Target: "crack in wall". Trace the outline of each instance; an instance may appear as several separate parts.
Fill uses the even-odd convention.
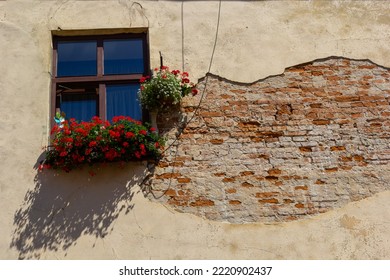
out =
[[[150,23],[148,18],[145,13],[145,10],[142,5],[138,2],[133,2],[129,0],[118,0],[118,4],[124,7],[128,12],[129,27],[133,27],[133,22],[139,17],[146,19],[147,23],[147,27],[149,27]]]

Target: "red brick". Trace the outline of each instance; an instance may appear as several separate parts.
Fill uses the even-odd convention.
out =
[[[156,175],[156,178],[159,179],[164,179],[177,178],[181,176],[181,174],[179,173],[164,173],[160,175]]]
[[[168,196],[176,196],[176,191],[173,189],[167,189],[164,194]]]
[[[242,176],[247,176],[254,175],[254,172],[252,171],[242,171],[244,172],[240,172],[239,175]]]
[[[326,125],[330,124],[330,120],[318,119],[317,120],[313,120],[313,121],[312,123],[316,125]]]
[[[239,105],[247,105],[248,103],[247,101],[243,100],[238,100],[236,101],[228,101],[228,102],[230,106]]]
[[[183,206],[188,206],[188,202],[186,201],[179,200],[172,198],[170,199],[169,199],[167,203],[171,205],[180,206],[185,207]]]
[[[231,90],[230,91],[230,92],[234,93],[243,94],[244,94],[248,91],[244,90],[237,89],[233,89]]]
[[[256,193],[255,196],[257,198],[267,198],[272,197],[276,195],[278,195],[281,193],[277,192],[264,192],[260,193]]]
[[[230,99],[234,98],[234,95],[222,94],[219,96],[224,99]]]
[[[373,65],[359,65],[358,68],[361,69],[373,69],[377,66]]]
[[[352,161],[352,157],[350,155],[349,157],[345,156],[341,156],[340,159],[340,161],[345,162],[351,162]]]
[[[191,179],[189,178],[177,178],[177,182],[180,183],[190,183],[191,181]]]
[[[278,200],[274,198],[269,198],[271,199],[265,199],[257,201],[261,203],[265,203],[276,204],[280,202]]]
[[[334,168],[325,168],[325,171],[328,172],[334,172],[338,171],[338,168],[336,167],[332,167]]]
[[[222,139],[212,139],[211,138],[210,143],[217,145],[221,145],[220,144],[224,143],[224,140]]]
[[[246,188],[250,187],[254,187],[254,185],[250,183],[246,182],[244,182],[240,185],[243,187],[247,187]]]
[[[390,112],[382,112],[381,115],[383,117],[390,117]]]
[[[351,170],[352,168],[352,166],[348,166],[344,165],[339,167],[341,168],[339,169],[344,170]]]
[[[271,176],[274,176],[279,175],[283,172],[282,171],[278,169],[271,169],[266,172]]]
[[[161,161],[158,163],[158,167],[163,168],[170,166],[169,165],[167,162]]]
[[[353,113],[355,114],[351,114],[351,117],[355,119],[360,118],[364,115],[361,113]]]
[[[312,108],[322,108],[323,104],[321,103],[312,103],[314,104],[310,104],[308,105]]]
[[[315,184],[320,185],[326,184],[326,182],[324,180],[318,179],[317,180],[315,183]]]
[[[269,155],[261,154],[251,154],[250,153],[249,158],[260,158],[268,160],[269,159]]]
[[[173,162],[169,163],[169,166],[180,167],[184,166],[184,162],[176,161],[177,162]]]
[[[329,148],[331,149],[329,150],[334,151],[344,151],[347,149],[343,146],[333,146]]]
[[[382,96],[369,96],[368,95],[360,97],[360,100],[365,101],[376,101],[384,99],[384,97]]]
[[[302,152],[312,152],[312,148],[310,147],[299,147],[299,150]]]
[[[233,177],[226,177],[221,181],[224,182],[235,182],[235,178]]]
[[[354,155],[353,157],[354,161],[360,162],[364,161],[364,157],[360,155]]]
[[[214,206],[214,201],[206,199],[199,199],[195,201],[190,203],[190,206],[195,207],[203,207]]]
[[[237,191],[237,190],[233,188],[232,188],[225,190],[225,192],[230,194],[238,192]]]
[[[337,96],[336,98],[335,96],[335,101],[338,102],[349,102],[360,101],[360,97],[358,96]]]
[[[240,205],[242,202],[238,200],[231,200],[230,199],[229,204],[234,205]]]

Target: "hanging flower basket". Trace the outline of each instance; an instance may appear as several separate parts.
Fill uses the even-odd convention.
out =
[[[90,164],[110,162],[125,162],[137,160],[152,159],[158,159],[161,155],[161,149],[164,144],[164,140],[149,126],[143,124],[128,117],[118,116],[113,118],[112,122],[104,121],[95,116],[90,122],[77,122],[73,119],[61,122],[61,127],[56,124],[53,128],[51,134],[54,135],[51,145],[46,152],[44,163],[40,165],[39,169],[62,169],[68,172],[73,169],[77,168],[86,163]]]
[[[145,108],[151,112],[157,112],[163,109],[166,109],[180,103],[181,99],[190,94],[195,95],[199,92],[195,88],[194,83],[190,82],[188,73],[177,70],[170,71],[168,66],[162,66],[160,69],[156,68],[152,77],[147,76],[140,79],[141,85],[138,95],[141,103]]]

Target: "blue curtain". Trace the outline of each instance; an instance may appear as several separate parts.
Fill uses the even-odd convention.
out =
[[[58,42],[57,51],[57,56],[58,60],[57,67],[57,77],[72,76],[82,76],[97,75],[97,41],[65,42]]]
[[[63,94],[61,98],[62,100],[60,106],[61,111],[66,113],[66,119],[74,118],[79,121],[90,121],[92,117],[97,115],[97,94]]]
[[[129,74],[142,73],[144,72],[143,49],[143,43],[142,39],[136,38],[132,39],[122,39],[104,40],[103,44],[104,48],[104,74]]]
[[[136,120],[142,120],[142,112],[140,102],[139,104],[137,93],[138,95],[139,84],[125,84],[121,85],[106,85],[106,91],[107,101],[106,99],[107,120],[111,120],[114,116],[118,116],[122,115],[125,116],[129,116]]]

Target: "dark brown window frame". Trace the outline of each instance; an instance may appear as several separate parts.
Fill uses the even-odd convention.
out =
[[[52,69],[51,90],[50,113],[50,123],[52,128],[54,125],[54,118],[59,105],[57,101],[57,85],[61,84],[62,85],[78,83],[94,83],[98,85],[98,107],[99,117],[104,120],[106,120],[106,84],[134,83],[138,83],[142,76],[147,76],[150,72],[149,45],[147,32],[141,33],[127,33],[103,35],[91,35],[69,36],[53,35],[53,50]],[[97,74],[94,76],[83,76],[61,77],[57,77],[57,54],[58,42],[69,41],[87,41],[90,40],[97,40]],[[143,45],[144,72],[139,74],[128,74],[104,75],[103,62],[104,64],[103,40],[112,39],[130,39],[133,38],[137,38],[142,39]]]

